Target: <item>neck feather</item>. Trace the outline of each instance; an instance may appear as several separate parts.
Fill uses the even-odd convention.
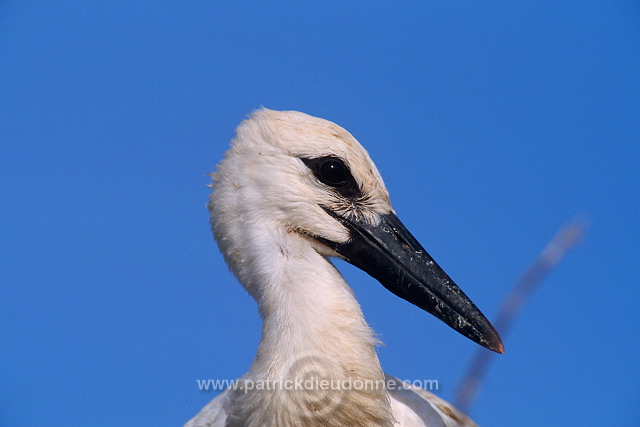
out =
[[[329,425],[391,425],[391,410],[384,384],[384,376],[375,351],[376,340],[350,288],[332,264],[315,250],[308,237],[293,232],[279,231],[269,232],[263,228],[259,234],[264,237],[261,244],[251,246],[260,250],[245,249],[242,265],[232,266],[243,284],[257,301],[263,321],[262,336],[257,355],[248,374],[243,378],[256,388],[237,395],[229,417],[230,425],[324,426]],[[257,390],[259,381],[265,390]]]

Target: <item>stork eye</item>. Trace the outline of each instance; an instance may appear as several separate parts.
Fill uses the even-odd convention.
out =
[[[327,185],[336,188],[341,188],[352,182],[355,182],[348,168],[341,159],[333,156],[325,156],[327,157],[311,158],[313,159],[304,158],[300,158],[313,173],[318,180]]]
[[[319,165],[317,177],[325,184],[335,187],[341,186],[347,181],[347,169],[343,162],[335,159],[330,158]]]
[[[311,171],[316,178],[322,183],[336,189],[339,194],[348,199],[357,199],[362,197],[362,192],[358,184],[351,174],[351,172],[340,158],[333,156],[327,156],[325,157],[317,157],[313,159],[309,159],[305,157],[300,157],[300,159]]]
[[[325,185],[335,188],[338,193],[344,197],[350,199],[357,199],[362,197],[362,193],[356,181],[352,175],[349,169],[342,160],[334,156],[328,156],[316,158],[300,158],[303,162],[313,173],[316,178]]]

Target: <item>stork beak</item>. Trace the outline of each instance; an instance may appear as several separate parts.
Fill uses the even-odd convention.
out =
[[[503,345],[498,333],[482,313],[425,250],[406,228],[393,212],[382,216],[379,225],[372,225],[353,218],[346,219],[325,208],[327,212],[349,229],[352,238],[347,243],[338,243],[322,240],[328,245],[345,258],[348,262],[361,269],[376,279],[391,292],[433,315],[466,337],[491,350],[500,353],[504,352]]]

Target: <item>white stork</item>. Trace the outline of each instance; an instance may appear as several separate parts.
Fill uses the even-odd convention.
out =
[[[378,342],[350,288],[328,258],[339,257],[367,272],[393,293],[441,319],[457,331],[489,349],[503,353],[502,342],[491,324],[415,239],[395,215],[385,185],[369,155],[350,133],[333,123],[298,112],[259,109],[239,126],[230,148],[214,174],[209,206],[213,233],[228,265],[247,291],[256,299],[263,322],[262,336],[254,362],[235,388],[229,388],[206,405],[186,426],[467,426],[476,424],[446,402],[423,389],[405,388],[399,380],[383,373],[375,349]]]

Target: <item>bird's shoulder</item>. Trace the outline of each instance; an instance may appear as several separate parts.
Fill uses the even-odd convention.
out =
[[[183,427],[224,427],[226,422],[229,407],[230,409],[232,389],[227,389],[208,403],[190,420]]]
[[[477,427],[475,423],[452,405],[430,392],[422,388],[416,387],[404,382],[389,374],[384,374],[391,403],[392,411],[398,427],[410,426],[447,427]]]

